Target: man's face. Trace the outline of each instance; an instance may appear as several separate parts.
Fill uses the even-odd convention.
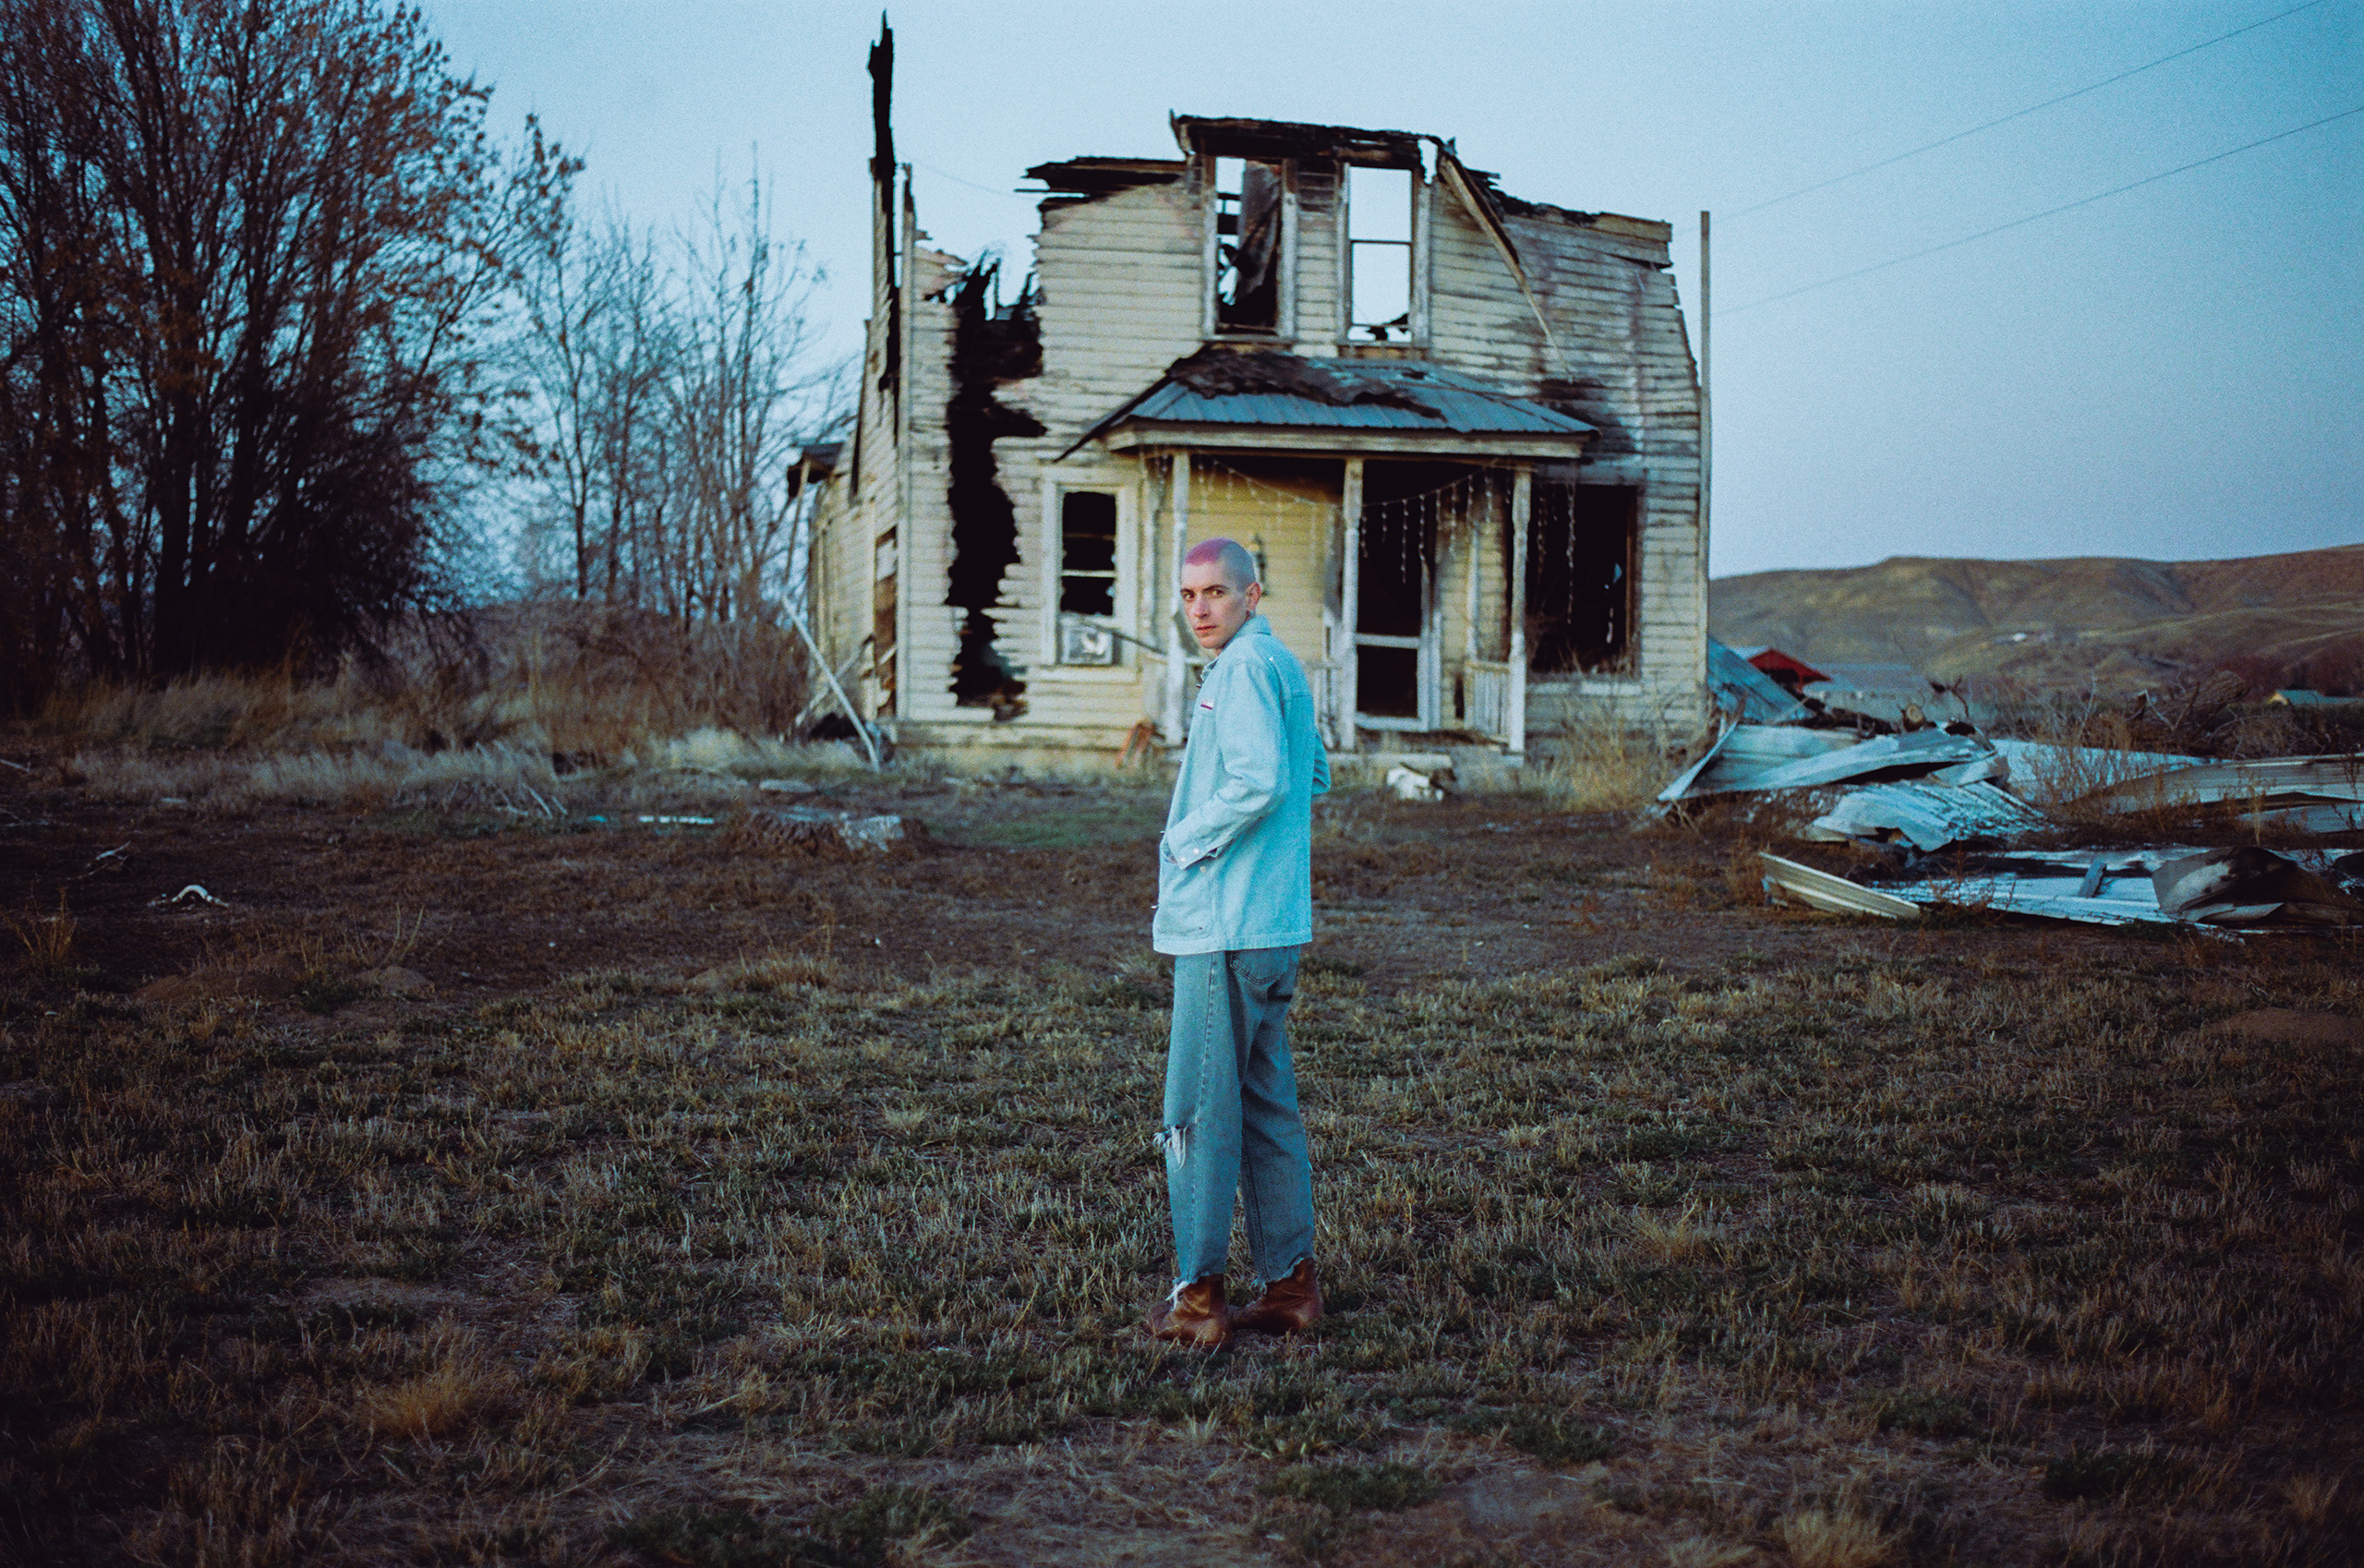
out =
[[[1234,637],[1256,609],[1262,594],[1261,585],[1251,583],[1241,588],[1228,583],[1221,562],[1186,564],[1181,580],[1181,597],[1185,616],[1199,645],[1209,652],[1219,651]]]

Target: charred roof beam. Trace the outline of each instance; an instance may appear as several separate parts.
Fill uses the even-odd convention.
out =
[[[1176,115],[1169,118],[1178,145],[1189,154],[1262,160],[1293,159],[1334,159],[1368,166],[1412,169],[1421,168],[1420,135],[1409,132],[1244,118],[1214,118]]]

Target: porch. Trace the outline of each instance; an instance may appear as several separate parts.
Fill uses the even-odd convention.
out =
[[[1090,433],[1110,455],[1138,461],[1140,573],[1143,709],[1171,744],[1186,732],[1194,669],[1202,663],[1172,607],[1185,553],[1205,537],[1234,537],[1258,555],[1272,628],[1307,666],[1326,742],[1334,751],[1358,751],[1364,736],[1397,745],[1417,736],[1477,738],[1514,757],[1525,754],[1538,471],[1572,485],[1591,428],[1572,416],[1455,371],[1405,358],[1309,360],[1271,352],[1208,352],[1188,359]],[[1630,585],[1630,562],[1616,562],[1620,592]]]

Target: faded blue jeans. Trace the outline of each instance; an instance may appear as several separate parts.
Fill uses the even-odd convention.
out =
[[[1285,1032],[1285,1013],[1295,993],[1300,947],[1287,947],[1184,955],[1175,959],[1175,995],[1160,1142],[1165,1156],[1179,1285],[1225,1272],[1236,1191],[1243,1207],[1257,1275],[1266,1283],[1285,1277],[1312,1252],[1313,1222],[1309,1150]]]

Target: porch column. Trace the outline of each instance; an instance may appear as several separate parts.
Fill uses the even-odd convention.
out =
[[[1187,450],[1173,454],[1169,495],[1169,526],[1168,555],[1170,570],[1162,609],[1165,650],[1164,736],[1168,744],[1179,745],[1186,739],[1188,705],[1183,630],[1179,610],[1179,586],[1186,555],[1192,458]]]
[[[1526,704],[1528,654],[1525,628],[1527,578],[1527,549],[1532,497],[1532,467],[1523,464],[1515,469],[1512,496],[1512,561],[1510,564],[1509,692],[1504,737],[1509,753],[1523,756],[1526,749]]]
[[[1351,753],[1359,749],[1357,730],[1358,656],[1357,641],[1359,584],[1359,541],[1365,461],[1357,456],[1344,459],[1342,492],[1343,548],[1340,573],[1339,645],[1333,687],[1336,709],[1335,727],[1340,749]]]

